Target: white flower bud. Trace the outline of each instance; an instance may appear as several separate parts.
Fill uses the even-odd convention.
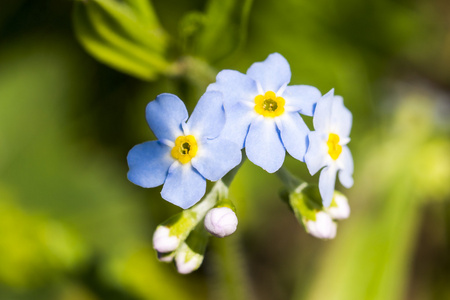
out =
[[[195,252],[184,242],[177,251],[175,256],[175,260],[177,271],[181,274],[187,274],[192,272],[198,269],[201,265],[203,261],[204,255],[196,252]]]
[[[306,221],[305,225],[308,233],[318,238],[323,239],[333,239],[336,235],[336,231],[337,227],[336,224],[328,214],[322,211],[316,213],[316,220],[314,221],[310,220]]]
[[[159,261],[164,262],[169,262],[173,261],[175,254],[175,252],[169,252],[165,253],[157,252],[157,256]]]
[[[158,226],[153,236],[153,248],[158,251],[158,252],[163,253],[171,252],[177,249],[180,243],[180,239],[176,236],[174,235],[170,235],[170,230],[168,227],[160,225],[161,226]]]
[[[347,198],[342,194],[335,191],[333,201],[330,207],[326,208],[326,212],[330,215],[332,219],[345,219],[349,217],[350,213],[350,209]]]
[[[217,237],[224,238],[222,237],[228,236],[235,232],[238,224],[238,220],[236,215],[234,211],[227,207],[218,207],[210,210],[205,216],[204,225],[207,231],[213,235]]]

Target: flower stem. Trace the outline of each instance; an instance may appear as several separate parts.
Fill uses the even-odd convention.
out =
[[[215,184],[211,190],[201,202],[194,206],[191,210],[196,213],[196,219],[199,221],[204,217],[207,212],[208,211],[215,205],[219,197],[228,193],[228,189],[221,180],[220,180],[215,183]]]
[[[167,70],[166,74],[170,76],[182,76],[186,78],[191,83],[196,86],[201,87],[205,87],[209,84],[215,81],[216,76],[218,71],[214,68],[206,61],[198,57],[190,56],[185,56],[174,62]]]
[[[215,293],[214,298],[221,299],[251,300],[256,299],[252,290],[251,287],[249,276],[240,247],[240,239],[236,232],[234,237],[225,239],[213,239],[212,243],[215,251],[213,257],[215,261],[214,266],[214,273],[213,280],[217,281],[213,283],[216,288],[214,289]],[[228,188],[231,184],[236,174],[247,158],[243,150],[241,163],[224,176],[220,182],[226,187],[226,191],[228,194]],[[229,195],[223,195],[227,197]]]
[[[244,300],[251,300],[256,299],[251,283],[244,257],[241,249],[240,236],[235,234],[234,236],[226,239],[214,239],[212,245],[214,250],[212,258],[214,260],[213,267],[212,285],[215,287],[213,297],[215,299],[223,300],[227,299]]]
[[[209,210],[214,207],[219,199],[228,198],[228,188],[233,180],[239,169],[242,165],[246,159],[245,153],[243,156],[241,163],[224,176],[222,179],[216,182],[210,191],[204,198],[204,199],[192,208],[190,210],[196,214],[196,221],[199,222],[201,221]]]
[[[293,191],[301,184],[305,182],[303,181],[293,175],[286,169],[282,166],[277,172],[276,170],[276,174],[281,181],[284,185],[289,191]]]

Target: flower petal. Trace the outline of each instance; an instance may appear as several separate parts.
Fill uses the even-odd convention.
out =
[[[332,205],[326,209],[325,210],[326,213],[333,219],[338,220],[347,219],[349,216],[351,211],[347,198],[342,194],[338,192],[335,192],[334,195],[333,201],[336,205]]]
[[[308,137],[309,143],[307,151],[305,155],[305,161],[309,171],[311,175],[313,175],[326,165],[327,159],[328,158],[327,153],[328,151],[326,142],[327,138],[326,134],[316,131],[309,133]]]
[[[169,167],[174,161],[170,154],[171,148],[157,141],[150,141],[134,146],[129,152],[127,158],[129,169],[127,176],[129,180],[135,184],[146,188],[150,188],[158,186],[164,183]]]
[[[320,91],[316,88],[312,86],[304,85],[295,85],[293,86],[287,86],[285,90],[282,95],[286,102],[286,106],[292,106],[295,110],[304,115],[312,116],[314,111],[315,106],[321,97]]]
[[[277,124],[280,131],[281,138],[284,145],[289,154],[296,159],[304,162],[304,156],[306,152],[308,140],[307,138],[309,130],[305,123],[298,113],[294,112],[292,113],[285,113],[278,118]]]
[[[330,133],[330,128],[331,120],[333,105],[334,93],[334,89],[332,89],[320,99],[318,101],[314,113],[313,124],[316,131],[321,131],[326,133]]]
[[[283,56],[278,53],[274,53],[269,55],[265,61],[261,62],[257,62],[252,65],[247,71],[247,75],[258,82],[262,88],[265,92],[270,91],[276,92],[284,85],[290,82],[291,76],[290,66],[287,61]]]
[[[175,163],[171,166],[162,190],[160,195],[167,201],[184,209],[187,209],[199,201],[205,193],[206,189],[206,180],[189,164],[182,164],[178,162],[173,162]]]
[[[254,98],[259,94],[256,82],[250,77],[237,71],[231,70],[224,70],[219,72],[216,78],[216,82],[208,86],[207,91],[217,91],[222,92],[224,101],[224,103],[233,105],[238,102],[244,101],[245,102],[254,102]]]
[[[316,221],[308,220],[305,225],[308,233],[318,238],[325,239],[331,239],[335,238],[336,234],[337,226],[335,222],[334,223],[332,219],[326,212],[321,211],[316,214]]]
[[[333,103],[331,118],[330,129],[341,137],[349,137],[352,125],[352,115],[350,111],[344,106],[343,99],[341,96],[334,96]]]
[[[245,142],[246,154],[250,161],[266,170],[267,172],[272,173],[278,170],[283,164],[285,156],[285,150],[280,138],[275,122],[272,118],[265,118],[261,116],[254,120],[250,126],[248,134]]]
[[[329,207],[331,203],[333,197],[337,170],[335,166],[333,164],[322,169],[319,179],[319,190],[322,197],[322,202],[324,206],[325,207]]]
[[[237,103],[233,105],[225,105],[226,122],[224,128],[221,133],[220,137],[231,141],[235,143],[242,149],[244,146],[244,142],[248,132],[250,124],[256,116],[256,114],[252,108],[244,104],[240,103]]]
[[[340,167],[339,175],[339,179],[341,183],[344,187],[349,188],[353,186],[353,177],[352,177],[354,169],[353,160],[351,153],[348,147],[347,146],[343,146],[341,156],[340,154],[339,161],[339,169]]]
[[[212,181],[216,181],[220,179],[232,169],[240,163],[242,156],[239,146],[232,142],[221,138],[217,138],[212,140],[207,140],[199,146],[199,149],[195,158],[191,161],[194,168],[204,177]]]
[[[214,138],[218,136],[222,130],[225,124],[225,112],[223,108],[223,100],[222,93],[211,91],[205,93],[200,99],[187,123],[189,130],[189,134],[200,137]]]
[[[149,103],[146,108],[146,119],[152,131],[159,140],[167,140],[174,141],[179,136],[183,134],[181,126],[188,118],[188,113],[184,104],[178,97],[172,94],[165,93],[157,96],[155,100]]]

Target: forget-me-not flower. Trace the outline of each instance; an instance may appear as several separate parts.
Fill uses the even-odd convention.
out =
[[[218,92],[206,92],[199,101],[188,121],[188,113],[184,104],[177,96],[170,94],[161,94],[153,101],[148,104],[146,110],[146,118],[149,125],[158,140],[146,142],[135,146],[130,151],[127,158],[129,167],[128,179],[137,185],[148,188],[154,187],[164,184],[161,194],[164,199],[184,209],[191,207],[203,197],[206,187],[206,179],[214,181],[218,180],[240,163],[241,159],[240,147],[234,143],[219,137],[225,123],[225,114],[222,104],[222,94]]]
[[[334,90],[331,90],[318,101],[314,114],[313,123],[315,130],[309,134],[309,146],[305,157],[305,161],[312,176],[323,167],[319,179],[319,188],[324,207],[328,207],[331,203],[333,196],[337,171],[339,171],[339,179],[343,186],[348,188],[353,185],[353,161],[352,156],[347,144],[350,140],[349,136],[352,124],[352,113],[343,105],[343,98],[339,96],[334,96]]]
[[[245,74],[232,70],[223,70],[217,75],[216,82],[208,86],[208,91],[221,91],[224,96],[224,105],[227,121],[221,136],[235,142],[246,149],[246,154],[250,161],[271,173],[276,171],[283,165],[286,149],[291,156],[303,162],[307,146],[307,136],[310,131],[298,113],[312,116],[315,104],[321,97],[319,90],[311,86],[301,85],[287,86],[291,78],[290,66],[284,57],[277,53],[268,56],[265,61],[254,63]]]

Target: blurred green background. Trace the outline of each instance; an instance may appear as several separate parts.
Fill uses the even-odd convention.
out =
[[[450,299],[450,18],[450,2],[443,0],[376,0],[360,1],[315,0],[246,1],[230,0],[84,0],[2,0],[0,6],[0,299],[114,300],[129,299],[343,299]],[[199,97],[220,69],[234,69],[243,72],[254,62],[264,60],[271,52],[279,52],[288,59],[293,73],[291,83],[317,86],[323,94],[332,88],[343,97],[354,118],[351,147],[355,162],[355,186],[349,190],[336,186],[348,196],[352,211],[351,218],[339,223],[337,238],[331,241],[320,241],[306,234],[278,195],[281,185],[276,177],[246,162],[231,186],[231,193],[238,210],[239,226],[236,234],[223,240],[212,238],[202,268],[189,276],[178,275],[173,266],[158,262],[150,242],[155,226],[181,209],[161,199],[158,189],[143,189],[126,181],[126,154],[135,144],[154,139],[144,119],[145,105],[163,91],[177,94],[192,110]],[[316,183],[318,176],[310,177],[304,164],[287,157],[286,166],[293,174]]]

